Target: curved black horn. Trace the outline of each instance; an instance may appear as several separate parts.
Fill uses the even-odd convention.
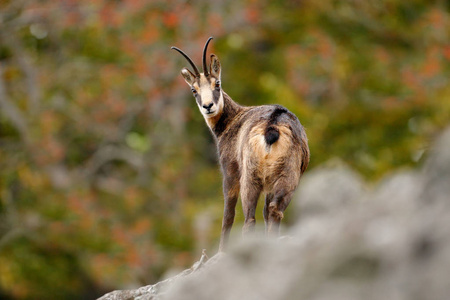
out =
[[[207,66],[206,61],[206,56],[208,45],[211,39],[212,41],[213,37],[209,37],[209,38],[206,43],[204,47],[203,54],[203,67],[204,75],[207,76],[209,75]]]
[[[193,62],[183,51],[178,48],[173,46],[173,47],[170,48],[177,51],[181,54],[186,58],[191,65],[194,71],[196,77],[200,77],[200,73],[198,69]]]

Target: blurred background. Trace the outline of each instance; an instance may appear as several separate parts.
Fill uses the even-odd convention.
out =
[[[310,169],[337,158],[359,172],[371,183],[396,169],[420,166],[429,149],[429,143],[450,121],[450,2],[442,0],[324,1],[203,1],[75,0],[53,1],[2,0],[0,4],[0,299],[93,299],[110,290],[130,288],[153,283],[161,279],[170,270],[183,269],[199,258],[203,247],[212,255],[217,250],[223,206],[221,178],[213,139],[179,70],[189,65],[171,46],[182,48],[200,66],[203,45],[209,36],[215,36],[209,48],[221,59],[223,89],[236,101],[243,105],[282,104],[297,115],[307,131],[311,153]],[[239,236],[242,213],[239,204],[234,232]],[[288,215],[285,225],[294,221]]]

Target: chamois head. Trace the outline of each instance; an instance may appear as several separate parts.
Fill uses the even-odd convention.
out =
[[[224,104],[220,78],[221,76],[221,65],[216,55],[211,54],[211,58],[210,68],[207,67],[206,59],[207,47],[212,37],[210,37],[205,44],[203,52],[203,73],[201,73],[193,62],[183,51],[176,47],[170,48],[177,51],[184,56],[193,68],[194,74],[186,68],[182,69],[181,73],[188,85],[190,86],[199,108],[205,118],[209,118],[214,117],[221,113]]]

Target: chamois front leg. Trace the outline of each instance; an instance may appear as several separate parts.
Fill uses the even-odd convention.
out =
[[[224,192],[224,207],[221,236],[219,247],[219,252],[225,251],[232,226],[234,222],[235,214],[235,209],[239,195],[239,180],[235,177],[230,176],[224,178],[223,188]]]

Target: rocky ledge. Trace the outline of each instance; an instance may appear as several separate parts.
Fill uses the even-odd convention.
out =
[[[313,169],[303,178],[297,196],[291,205],[298,217],[298,222],[286,231],[288,238],[273,240],[258,238],[237,243],[228,253],[208,259],[205,253],[195,265],[176,276],[155,284],[134,290],[112,292],[99,299],[160,299],[164,300],[239,299],[254,300],[269,299],[331,299],[335,300],[370,299],[449,299],[450,288],[450,128],[436,142],[421,170],[405,170],[389,175],[376,186],[367,185],[357,173],[340,164]]]

